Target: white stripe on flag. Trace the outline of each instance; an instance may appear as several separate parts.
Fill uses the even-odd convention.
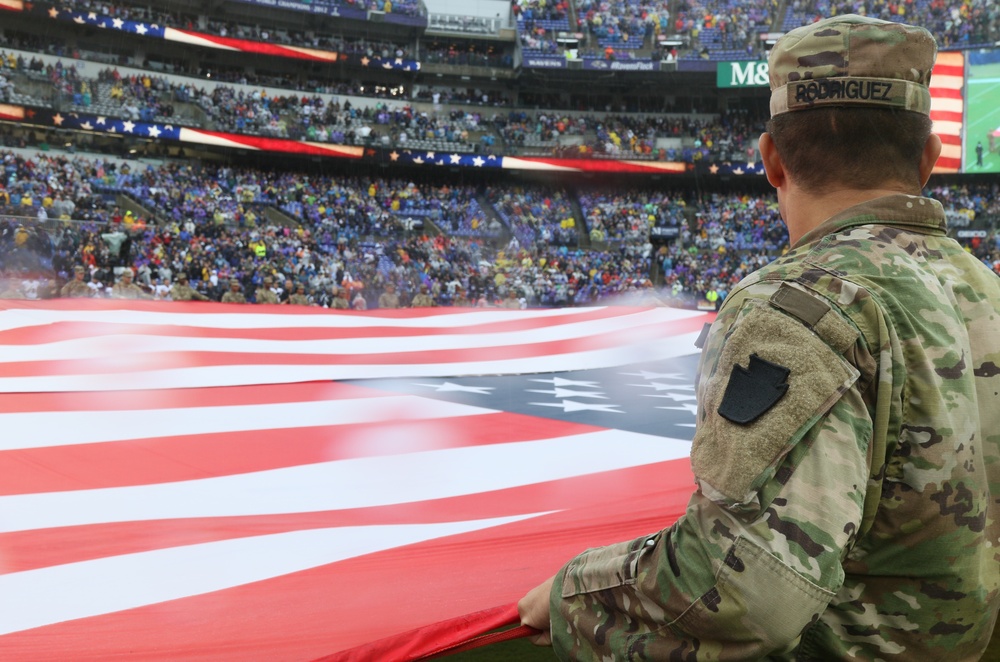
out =
[[[662,328],[652,320],[640,321],[630,316],[618,317],[497,333],[439,334],[412,336],[373,337],[309,340],[277,340],[160,335],[153,331],[141,334],[118,334],[53,342],[37,345],[0,346],[0,363],[89,358],[110,358],[116,363],[146,352],[211,352],[265,354],[349,354],[357,356],[390,352],[419,353],[427,351],[477,349],[571,340],[613,334],[630,342],[662,337]]]
[[[132,310],[49,310],[16,308],[0,309],[0,330],[51,324],[61,322],[83,322],[144,325],[173,325],[197,328],[225,329],[310,328],[361,328],[374,327],[438,329],[450,329],[504,321],[582,315],[598,310],[608,311],[608,317],[628,317],[646,323],[684,319],[705,314],[700,312],[659,307],[651,309],[609,309],[605,307],[562,309],[546,309],[515,311],[497,309],[421,317],[383,317],[353,313],[349,314],[299,314],[282,312],[268,313],[244,312],[247,307],[234,307],[232,312],[222,313],[160,312]],[[163,303],[164,308],[172,307],[172,303]]]
[[[249,584],[384,550],[451,535],[489,528],[546,514],[533,513],[516,516],[481,520],[412,525],[383,525],[318,529],[233,539],[103,558],[20,572],[0,576],[0,635],[62,622],[116,612]]]
[[[495,410],[411,395],[389,395],[381,397],[275,404],[138,410],[49,412],[0,414],[0,426],[5,432],[0,441],[0,452],[9,450],[191,435],[342,425],[396,421],[400,422],[490,414]]]
[[[300,365],[248,365],[195,367],[165,370],[143,370],[143,355],[136,355],[130,371],[101,374],[28,376],[5,378],[0,373],[0,393],[58,392],[75,391],[82,392],[232,386],[269,383],[274,384],[326,380],[426,377],[451,377],[488,374],[494,375],[521,374],[606,368],[678,357],[697,353],[694,343],[700,333],[694,332],[597,350],[532,357],[422,364]],[[109,367],[132,361],[128,356],[108,361]],[[184,354],[178,354],[177,363],[184,363]]]
[[[607,430],[558,438],[333,461],[229,476],[171,483],[0,497],[0,533],[68,526],[163,519],[300,513],[401,504],[481,493],[689,457],[690,442],[617,430]]]

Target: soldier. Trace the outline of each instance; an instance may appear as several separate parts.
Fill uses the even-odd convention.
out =
[[[280,302],[277,295],[272,291],[271,287],[273,280],[271,276],[265,276],[261,287],[257,288],[255,292],[255,299],[257,304],[279,304]]]
[[[395,284],[390,282],[386,284],[386,289],[380,296],[378,302],[378,308],[399,308],[400,304],[399,296],[396,292],[396,288]]]
[[[234,303],[245,304],[247,300],[241,290],[241,286],[239,280],[235,278],[230,278],[229,283],[230,289],[222,295],[221,302],[224,303]]]
[[[79,264],[74,267],[74,278],[65,284],[60,291],[60,296],[66,298],[92,298],[92,291],[85,281],[85,268]]]
[[[937,50],[932,36],[924,29],[847,14],[797,28],[778,40],[770,55],[771,119],[758,143],[768,180],[775,187],[792,246],[786,255],[743,280],[726,298],[706,340],[699,370],[697,426],[690,456],[697,487],[686,514],[669,529],[628,542],[586,551],[519,602],[522,622],[542,630],[535,643],[551,640],[560,659],[598,659],[977,660],[990,640],[1000,603],[1000,279],[948,237],[943,207],[921,194],[941,150],[941,139],[931,133],[929,81]]]
[[[118,299],[151,299],[154,298],[132,282],[133,278],[132,272],[130,268],[125,268],[121,274],[119,282],[112,287],[111,298]]]
[[[420,284],[418,293],[413,298],[411,305],[413,307],[431,307],[435,306],[435,302],[429,293],[427,284]]]
[[[456,285],[455,290],[455,294],[452,301],[452,305],[455,307],[468,307],[472,305],[466,294],[463,285]]]
[[[350,308],[350,304],[348,298],[348,292],[346,287],[335,287],[333,288],[334,298],[331,304],[331,308],[345,310]]]
[[[171,299],[174,301],[189,301],[193,300],[206,301],[211,299],[197,291],[188,284],[187,274],[182,271],[177,275],[177,281],[170,290]]]
[[[289,302],[294,305],[302,305],[307,306],[312,305],[312,302],[305,292],[305,286],[302,282],[295,286],[295,293],[289,297]]]
[[[517,296],[517,292],[511,287],[507,292],[505,299],[501,302],[501,308],[508,309],[521,310],[521,303]]]

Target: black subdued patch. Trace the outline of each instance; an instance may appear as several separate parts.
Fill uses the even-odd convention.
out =
[[[705,323],[699,335],[694,344],[697,349],[703,349],[709,335],[711,327],[711,323]]]
[[[817,33],[813,36],[819,37],[838,36],[842,34],[842,31],[832,28],[827,28]]]
[[[755,354],[751,354],[747,368],[734,364],[718,413],[729,421],[743,425],[747,424],[757,419],[777,403],[788,390],[787,380],[790,370],[783,366],[760,358]]]

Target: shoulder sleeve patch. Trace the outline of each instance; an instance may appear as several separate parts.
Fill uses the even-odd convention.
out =
[[[784,313],[764,300],[748,300],[734,327],[730,329],[714,369],[700,388],[700,418],[692,446],[691,458],[695,476],[733,504],[747,504],[768,479],[772,477],[788,451],[818,422],[857,379],[860,373],[822,339],[797,318]],[[757,388],[768,392],[760,394],[751,392]]]
[[[718,413],[725,418],[737,424],[747,424],[758,418],[778,402],[788,389],[787,379],[790,371],[785,367],[762,359],[756,354],[751,354],[747,369],[737,363],[733,366]]]

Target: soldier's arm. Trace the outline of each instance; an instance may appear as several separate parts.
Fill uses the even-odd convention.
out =
[[[792,292],[792,313],[773,302],[774,286],[731,304],[720,315],[706,347],[699,390],[698,428],[691,452],[698,487],[684,516],[669,529],[632,541],[584,552],[557,574],[550,594],[551,632],[555,649],[562,655],[584,660],[625,653],[641,659],[683,659],[695,651],[707,658],[755,659],[793,648],[803,630],[820,615],[844,581],[842,562],[860,529],[869,470],[868,447],[873,425],[864,393],[874,374],[863,374],[855,367],[859,333],[841,316]]]

